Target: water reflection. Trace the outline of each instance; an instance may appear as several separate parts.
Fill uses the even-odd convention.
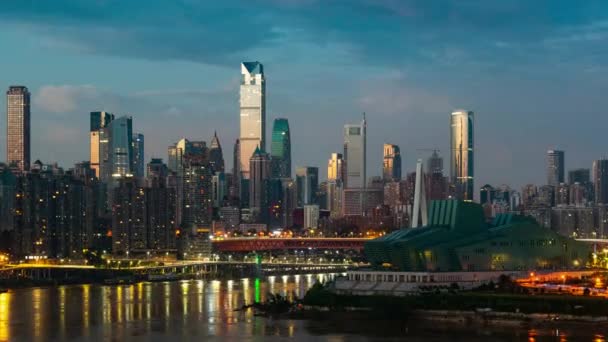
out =
[[[239,340],[255,337],[313,337],[321,335],[330,340],[349,340],[349,334],[364,334],[365,332],[354,332],[347,329],[365,329],[354,324],[346,324],[347,330],[342,331],[330,324],[316,326],[317,322],[281,320],[270,320],[255,316],[252,309],[234,311],[246,305],[266,300],[268,293],[276,293],[290,297],[302,297],[307,289],[317,281],[327,281],[332,275],[309,275],[272,276],[267,279],[247,278],[230,281],[208,280],[150,283],[116,286],[86,285],[23,289],[0,294],[0,341],[21,340],[25,341],[48,340],[129,340],[135,337],[145,340],[150,336],[160,340],[165,338],[201,340],[214,336],[221,336]],[[440,332],[434,326],[422,332],[419,327],[400,328],[396,330],[396,334],[420,334],[431,337],[412,340],[440,340],[444,337],[458,336],[454,339],[479,341],[486,340],[571,341],[581,340],[580,335],[586,341],[605,342],[605,331],[599,328],[587,329],[504,329],[500,332],[490,331],[478,332],[470,328]],[[385,331],[374,331],[374,324],[370,324],[371,336],[384,335]]]
[[[11,305],[11,299],[12,293],[1,293],[0,296],[0,341],[8,341],[10,334],[10,327],[9,312]]]

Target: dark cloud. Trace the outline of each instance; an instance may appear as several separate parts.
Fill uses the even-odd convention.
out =
[[[288,46],[292,43],[302,41],[318,46],[335,43],[351,45],[354,59],[398,65],[425,62],[467,63],[473,61],[477,68],[484,63],[496,65],[509,59],[504,53],[505,48],[512,47],[521,50],[510,52],[520,56],[519,61],[542,57],[548,46],[538,46],[544,41],[572,39],[563,29],[575,30],[605,19],[608,14],[604,2],[595,0],[575,5],[571,1],[528,0],[500,1],[468,0],[464,1],[444,0],[433,1],[421,0],[402,1],[386,0],[317,1],[311,0],[272,1],[268,0],[234,1],[227,2],[184,0],[177,1],[149,0],[144,3],[113,0],[81,1],[73,0],[49,1],[14,1],[4,4],[0,17],[5,21],[25,23],[39,35],[81,51],[156,60],[172,59],[217,64],[233,64],[247,57],[249,53],[261,48]]]

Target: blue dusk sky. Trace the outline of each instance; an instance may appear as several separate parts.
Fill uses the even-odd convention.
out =
[[[26,84],[32,93],[32,160],[57,161],[66,168],[88,157],[89,112],[96,109],[134,116],[134,130],[145,134],[147,157],[166,157],[167,146],[182,137],[209,141],[217,129],[228,167],[232,167],[232,146],[238,134],[238,90],[241,61],[262,61],[267,79],[267,129],[269,133],[275,117],[287,117],[291,125],[293,166],[319,166],[324,179],[329,154],[341,150],[343,124],[359,121],[364,110],[368,119],[368,175],[380,175],[383,142],[398,144],[403,152],[404,170],[413,170],[416,159],[431,153],[417,149],[440,148],[448,171],[450,112],[460,107],[475,111],[476,187],[486,184],[509,184],[518,189],[523,183],[545,183],[545,150],[555,148],[566,150],[566,169],[590,167],[593,159],[608,155],[608,3],[604,0],[573,1],[551,0],[401,0],[282,0],[214,1],[190,0],[33,0],[25,1],[3,1],[0,11],[0,88],[5,89],[12,84]],[[6,119],[0,120],[1,161],[5,159]]]

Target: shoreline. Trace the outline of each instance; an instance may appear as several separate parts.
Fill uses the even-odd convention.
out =
[[[389,319],[395,321],[434,323],[440,322],[449,325],[467,327],[471,326],[488,327],[541,327],[545,328],[570,326],[574,327],[595,326],[601,325],[608,328],[608,316],[573,315],[549,313],[522,313],[489,311],[485,312],[456,310],[413,310],[405,317],[393,317]],[[385,317],[378,317],[377,310],[357,308],[350,308],[342,310],[332,310],[320,307],[307,307],[302,310],[288,313],[284,315],[279,315],[278,319],[285,319],[319,321],[370,321],[385,320]]]

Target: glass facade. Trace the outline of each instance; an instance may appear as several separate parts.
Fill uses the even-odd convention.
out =
[[[548,150],[547,153],[547,184],[552,186],[556,186],[564,182],[564,151],[556,150]]]
[[[595,199],[595,204],[608,204],[608,159],[600,159],[593,162],[593,176]]]
[[[346,162],[346,171],[345,188],[365,188],[366,184],[366,124],[365,117],[361,123],[357,125],[347,124],[344,128],[344,158]]]
[[[305,205],[317,204],[317,200],[316,195],[318,188],[318,167],[300,167],[296,169],[296,179],[297,201],[297,206],[301,207]]]
[[[105,162],[106,164],[108,160],[108,150],[107,145],[108,141],[106,128],[114,118],[113,114],[105,112],[90,112],[90,162],[91,168],[95,171],[95,175],[98,179],[102,179],[103,181],[107,181],[107,172],[102,172],[102,169],[107,166],[101,165]]]
[[[457,199],[468,201],[473,201],[474,187],[474,142],[473,138],[474,134],[474,113],[470,111],[459,110],[452,113],[451,118],[451,180],[455,190],[455,195]]]
[[[283,118],[276,118],[273,125],[271,148],[272,170],[272,178],[291,178],[291,152],[290,133],[288,120]]]
[[[7,92],[7,161],[10,166],[16,166],[20,171],[29,170],[30,164],[30,94],[26,86],[11,86]]]
[[[256,148],[266,150],[265,141],[265,118],[266,114],[265,103],[265,82],[263,69],[263,65],[258,62],[243,62],[241,65],[241,72],[242,76],[240,88],[240,159],[239,157],[241,177],[249,179],[249,162]]]
[[[110,155],[112,175],[113,178],[119,178],[133,175],[132,165],[133,163],[133,147],[132,118],[130,117],[123,116],[111,122],[109,129],[111,137],[110,142],[111,147],[110,151]]]
[[[216,131],[211,141],[209,152],[209,161],[214,172],[224,172],[225,168],[223,154],[221,145],[218,137]]]
[[[133,135],[132,141],[133,163],[132,172],[135,178],[138,178],[142,183],[144,178],[144,161],[145,157],[144,148],[144,134],[137,133]]]
[[[391,144],[384,144],[383,149],[383,179],[386,181],[399,181],[401,178],[401,165],[402,165],[399,146]]]
[[[330,158],[328,162],[328,175],[327,177],[328,181],[339,181],[339,182],[343,181],[344,175],[344,164],[343,155],[340,153],[332,153]]]

